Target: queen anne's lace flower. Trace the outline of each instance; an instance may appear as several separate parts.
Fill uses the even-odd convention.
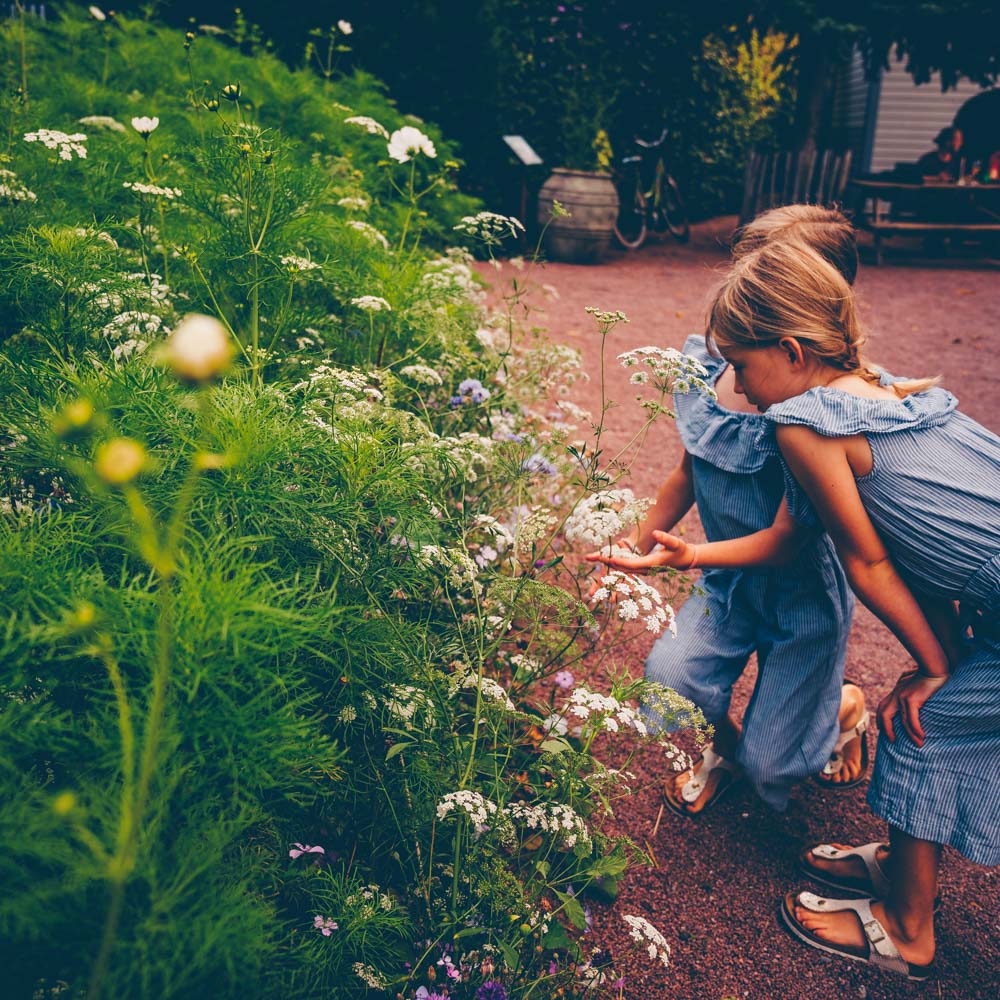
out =
[[[292,270],[301,272],[320,269],[321,265],[307,258],[294,255],[285,255],[280,258],[282,264]]]
[[[598,581],[600,585],[590,598],[592,604],[611,601],[614,596],[612,607],[616,607],[618,616],[622,621],[634,621],[641,617],[648,632],[658,634],[665,626],[676,637],[676,623],[672,606],[663,604],[663,598],[656,589],[637,576],[617,570],[608,570]]]
[[[591,844],[591,837],[585,820],[568,805],[552,802],[537,804],[514,802],[506,806],[506,812],[514,821],[522,824],[531,830],[538,830],[555,835],[559,846],[565,849],[573,849],[578,843],[588,850]]]
[[[182,197],[183,192],[179,188],[157,185],[144,182],[137,182],[127,181],[123,183],[123,187],[136,193],[165,198],[169,200],[173,200]]]
[[[117,132],[127,132],[126,127],[116,119],[110,116],[98,115],[89,115],[78,119],[78,122],[87,126],[102,128]]]
[[[450,792],[444,795],[438,804],[436,810],[438,819],[443,820],[453,812],[464,813],[478,826],[484,826],[491,817],[497,814],[498,808],[496,804],[479,793],[471,790],[461,790],[454,792]]]
[[[370,207],[370,203],[367,198],[358,196],[346,196],[341,198],[337,202],[338,206],[354,211],[365,211]]]
[[[390,157],[402,163],[408,162],[414,155],[422,154],[430,158],[436,158],[436,149],[431,139],[414,126],[405,126],[393,132],[389,139],[387,150]]]
[[[685,393],[696,390],[705,392],[714,398],[716,392],[706,381],[709,373],[699,361],[672,348],[644,347],[622,353],[617,357],[626,370],[636,368],[630,379],[631,383],[637,385],[650,385],[662,395],[678,392]]]
[[[518,512],[514,529],[515,549],[519,554],[527,552],[535,544],[548,536],[550,528],[557,522],[557,518],[553,512],[544,507],[534,506]]]
[[[352,116],[344,119],[344,122],[362,128],[370,134],[376,134],[386,139],[389,139],[389,132],[383,125],[374,119],[368,116]]]
[[[443,380],[440,374],[434,369],[426,365],[420,364],[404,366],[398,373],[403,377],[422,385],[435,386],[439,386],[443,384]]]
[[[650,958],[657,959],[665,966],[669,966],[670,947],[663,935],[644,918],[640,916],[623,914],[623,919],[630,928],[630,937],[634,940],[645,946]]]
[[[362,220],[349,220],[346,225],[355,230],[363,235],[372,242],[377,243],[386,248],[389,248],[389,242],[385,235],[373,226]]]
[[[479,688],[482,697],[503,706],[508,712],[516,712],[516,706],[509,696],[507,692],[496,680],[486,677],[480,678],[476,671],[469,670],[468,672],[455,674],[449,679],[450,690],[453,695],[463,690]]]
[[[357,308],[368,312],[392,311],[388,302],[382,297],[370,295],[366,295],[351,299],[351,304]]]
[[[87,138],[86,134],[80,133],[68,134],[61,131],[41,128],[35,131],[24,134],[24,141],[31,143],[40,142],[47,148],[57,150],[61,160],[68,161],[73,160],[74,154],[79,158],[83,159],[87,157],[87,151],[84,144]]]
[[[0,168],[0,199],[12,202],[37,202],[37,195],[26,187],[13,171],[5,168]]]
[[[594,547],[599,547],[632,528],[642,520],[654,501],[646,499],[637,499],[630,489],[616,489],[597,492],[580,500],[566,521],[564,530],[567,540],[573,543],[580,543]]]
[[[453,228],[458,231],[476,237],[489,244],[496,244],[508,237],[517,238],[518,234],[524,232],[524,226],[519,220],[512,216],[507,216],[488,211],[482,211],[473,216],[465,216]]]

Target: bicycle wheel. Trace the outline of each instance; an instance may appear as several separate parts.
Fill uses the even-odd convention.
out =
[[[672,236],[681,243],[687,242],[690,236],[690,228],[685,207],[678,186],[672,176],[668,175],[664,178],[662,190],[662,211],[666,225]]]
[[[635,172],[618,185],[619,211],[614,231],[615,236],[622,247],[628,250],[635,250],[642,246],[647,236],[646,207],[646,199],[642,191],[639,175]]]

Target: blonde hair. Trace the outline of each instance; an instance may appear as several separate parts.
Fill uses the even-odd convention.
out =
[[[733,256],[738,259],[771,242],[779,241],[787,243],[801,242],[822,256],[839,271],[849,285],[853,285],[857,274],[859,263],[855,229],[847,217],[839,210],[816,205],[794,204],[765,211],[737,231],[732,248]]]
[[[772,240],[737,258],[718,290],[709,309],[707,339],[712,350],[724,351],[728,348],[759,348],[771,346],[787,335],[796,338],[807,352],[823,364],[879,384],[881,375],[870,367],[864,355],[866,338],[857,319],[853,292],[843,274],[826,257],[801,240]],[[934,386],[937,378],[895,382],[892,387],[900,397]]]

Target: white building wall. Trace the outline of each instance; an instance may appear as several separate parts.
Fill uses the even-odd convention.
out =
[[[916,85],[912,77],[905,69],[905,62],[890,59],[890,69],[882,72],[877,116],[870,168],[873,172],[891,169],[899,162],[913,163],[922,155],[934,148],[933,140],[939,129],[950,125],[959,107],[983,88],[967,79],[960,80],[957,87],[942,93],[939,75],[935,73],[927,84]]]

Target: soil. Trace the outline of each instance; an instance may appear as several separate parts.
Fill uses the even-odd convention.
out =
[[[975,866],[946,848],[941,883],[943,906],[937,921],[938,975],[921,985],[804,947],[782,929],[775,912],[783,894],[794,887],[824,892],[797,873],[797,855],[806,846],[832,841],[857,844],[885,838],[887,829],[865,804],[866,785],[838,793],[807,781],[795,789],[787,812],[777,815],[744,788],[726,796],[709,814],[690,820],[660,809],[664,766],[650,756],[634,765],[633,795],[619,803],[615,825],[651,855],[655,864],[630,870],[614,906],[593,905],[593,943],[634,958],[616,964],[625,974],[628,1000],[837,1000],[868,997],[883,1000],[993,1000],[1000,995],[999,911],[1000,871]],[[616,254],[602,266],[536,265],[519,274],[508,264],[482,272],[497,287],[511,278],[555,290],[533,298],[545,311],[531,318],[552,340],[579,348],[593,380],[574,387],[573,400],[596,413],[600,408],[600,340],[586,306],[625,311],[631,321],[612,332],[607,344],[607,396],[622,403],[607,415],[606,454],[624,444],[642,419],[626,374],[614,360],[619,352],[650,344],[680,348],[688,334],[702,331],[707,296],[727,260],[733,217],[695,225],[689,245],[659,242],[632,254]],[[1000,275],[989,261],[898,259],[877,268],[865,253],[856,287],[863,321],[870,332],[868,355],[894,373],[913,376],[935,374],[959,397],[962,410],[994,431],[1000,430],[996,352],[1000,342]],[[850,640],[847,674],[863,685],[870,708],[874,708],[909,661],[900,645],[870,613],[859,606]],[[666,418],[654,426],[626,481],[638,495],[651,496],[682,453],[675,426]],[[635,953],[620,915],[644,915],[668,938],[673,952],[669,969]],[[640,675],[651,640],[637,639],[602,670],[624,666]],[[756,668],[751,664],[736,689],[733,709],[741,713],[752,690]],[[690,538],[703,538],[695,511],[682,522]]]

